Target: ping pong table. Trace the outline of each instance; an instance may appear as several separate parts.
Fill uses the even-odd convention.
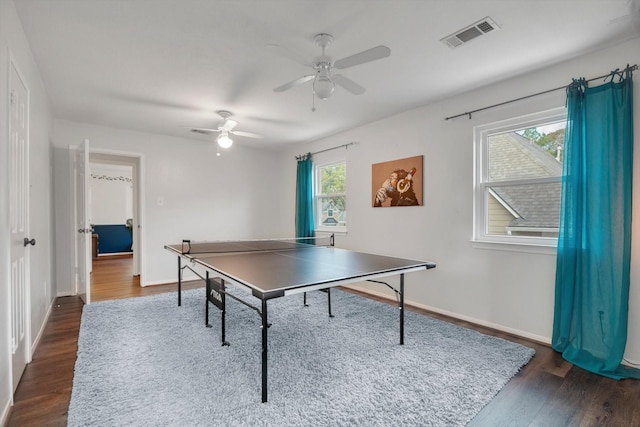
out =
[[[179,244],[164,246],[178,257],[178,305],[181,305],[182,279],[183,270],[187,268],[206,281],[207,297],[207,319],[210,301],[222,311],[222,345],[229,345],[225,340],[225,297],[231,297],[254,309],[261,316],[262,350],[262,402],[267,402],[268,323],[268,301],[275,298],[318,290],[330,291],[331,287],[366,281],[381,283],[389,287],[396,293],[399,309],[400,345],[404,345],[404,274],[434,268],[436,263],[373,254],[336,248],[332,236],[311,238],[205,242],[193,242],[186,240]],[[257,307],[226,290],[226,281],[247,288],[252,295],[261,301],[261,306]],[[376,279],[400,275],[399,289]],[[210,272],[220,277],[210,277]],[[201,275],[200,269],[206,273]]]

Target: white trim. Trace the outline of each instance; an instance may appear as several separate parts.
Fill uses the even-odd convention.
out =
[[[3,298],[7,308],[4,312],[2,324],[5,330],[6,342],[0,344],[0,348],[5,350],[3,356],[6,361],[6,371],[0,374],[7,378],[6,384],[0,386],[5,389],[0,392],[0,396],[6,395],[7,399],[0,418],[0,425],[6,425],[13,400],[12,378],[13,372],[12,349],[12,305],[10,280],[11,282],[11,258],[10,203],[10,161],[9,157],[10,147],[10,133],[9,129],[10,115],[10,105],[6,105],[5,127],[4,137],[0,136],[0,145],[2,149],[3,167],[0,183],[1,189],[7,191],[0,191],[2,195],[2,209],[6,219],[2,226],[2,233],[7,235],[2,244],[6,253],[6,259],[2,259],[3,265],[0,269],[3,273],[2,280],[9,285],[5,287],[0,287],[1,291],[0,298]],[[11,50],[7,45],[6,52],[7,56],[5,89],[8,98],[2,102],[10,104],[10,95],[11,89],[10,84]]]
[[[34,354],[38,346],[46,328],[49,319],[52,311],[53,306],[53,302],[52,300],[49,306],[37,335],[36,336],[32,345],[32,354]]]
[[[137,238],[134,237],[134,275],[139,275],[141,288],[146,286],[146,267],[145,238],[145,210],[144,206],[145,194],[145,163],[143,153],[131,152],[90,147],[89,153],[90,161],[94,163],[105,163],[109,161],[120,162],[127,165],[132,166],[132,176],[134,181],[133,202],[133,226],[136,231]],[[100,158],[100,156],[113,157],[109,159]],[[98,155],[98,158],[92,158],[92,155]]]
[[[73,293],[69,290],[65,290],[67,291],[56,292],[56,294],[55,298],[62,297],[76,296],[74,295],[77,295]]]
[[[554,122],[558,123],[566,120],[567,112],[565,107],[557,107],[551,109],[499,121],[476,126],[474,128],[474,132],[490,133],[493,134],[508,132],[512,130],[534,127],[542,122],[552,123]]]
[[[347,234],[347,225],[343,226],[328,226],[320,224],[321,213],[319,210],[318,201],[320,198],[344,196],[345,200],[348,204],[346,189],[347,171],[347,163],[346,158],[339,160],[334,160],[321,163],[317,163],[313,162],[313,199],[314,221],[314,228],[316,231],[332,233],[333,232]],[[319,194],[320,178],[319,176],[321,168],[325,168],[331,166],[335,166],[345,164],[345,193]]]
[[[513,186],[517,186],[531,184],[535,184],[556,183],[562,181],[562,176],[556,177],[535,178],[523,179],[512,180],[494,181],[488,181],[481,183],[485,187],[492,187],[496,186],[500,187]]]
[[[520,215],[515,211],[508,205],[504,201],[500,196],[499,197],[492,188],[487,189],[490,195],[499,203],[515,218],[520,218]]]
[[[557,252],[557,245],[545,245],[527,244],[527,243],[487,241],[472,240],[470,243],[474,249],[506,251],[511,252],[531,253],[556,256]]]
[[[151,286],[155,286],[172,284],[176,284],[176,291],[177,289],[177,283],[176,279],[163,279],[165,280],[161,280],[147,281],[144,287]],[[183,277],[182,282],[188,281],[192,279]],[[200,280],[199,277],[198,280]]]
[[[497,331],[503,332],[544,344],[550,345],[552,340],[548,337],[545,337],[516,329],[507,327],[502,325],[484,321],[473,317],[463,315],[412,301],[404,300],[405,307],[409,306],[418,308],[467,322],[477,325],[487,327]],[[354,289],[364,293],[370,294],[396,303],[395,298],[386,293],[359,287],[345,286],[345,287]]]
[[[106,253],[98,254],[98,257],[108,257],[113,256],[128,255],[132,255],[132,252],[114,252],[112,253]]]
[[[551,233],[555,233],[559,232],[559,228],[546,227],[548,228],[538,227],[519,227],[517,226],[513,227],[509,226],[508,228],[507,226],[507,231],[511,232],[512,231],[527,231],[536,232]]]
[[[478,237],[472,238],[472,242],[488,244],[499,244],[508,246],[519,245],[534,247],[542,247],[557,248],[557,238],[553,237],[539,237],[525,236],[503,235],[484,235]]]
[[[139,275],[139,282],[140,286],[146,286],[147,270],[146,266],[147,264],[146,260],[147,260],[146,252],[144,251],[146,239],[146,233],[144,225],[146,225],[145,208],[145,178],[146,174],[145,169],[145,158],[143,154],[140,154],[136,177],[139,183],[137,199],[138,201],[138,212],[140,219],[137,225],[134,221],[134,226],[137,226],[139,230],[139,242],[136,248],[140,252]]]
[[[317,233],[321,233],[327,237],[331,235],[331,234],[335,235],[339,235],[343,236],[348,234],[346,227],[325,227],[322,229],[316,229],[315,232]],[[345,229],[343,230],[339,230],[343,228]],[[320,237],[317,235],[316,233],[316,237]]]
[[[486,227],[488,212],[488,205],[487,196],[492,192],[489,186],[499,186],[534,184],[561,181],[561,177],[515,180],[508,180],[497,182],[488,182],[487,153],[487,138],[491,135],[537,126],[543,123],[558,123],[566,120],[567,115],[566,108],[560,107],[523,116],[516,117],[496,122],[475,126],[474,131],[473,151],[474,161],[472,242],[483,244],[473,246],[487,249],[486,245],[499,244],[503,246],[493,249],[506,250],[515,250],[514,245],[522,245],[528,247],[524,252],[530,252],[532,247],[536,253],[547,253],[548,249],[539,252],[539,248],[550,247],[556,248],[557,244],[557,237],[544,237],[501,235],[487,235]],[[500,198],[496,199],[501,203]],[[512,213],[512,209],[507,209]]]
[[[8,424],[9,417],[11,409],[13,405],[13,393],[11,393],[11,399],[7,400],[3,409],[2,410],[0,418],[0,426],[4,426]]]
[[[316,225],[315,231],[318,232],[331,234],[332,233],[344,235],[348,234],[347,233],[347,227],[345,226],[320,226]]]
[[[78,281],[77,260],[76,225],[77,225],[76,192],[76,179],[75,175],[76,167],[76,157],[74,154],[73,145],[69,144],[68,147],[69,167],[70,209],[71,215],[69,215],[68,219],[70,223],[70,240],[73,253],[70,262],[70,270],[72,274],[72,295],[78,295]]]

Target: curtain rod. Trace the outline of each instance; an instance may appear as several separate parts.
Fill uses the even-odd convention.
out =
[[[446,117],[445,120],[455,119],[463,116],[467,116],[470,120],[472,114],[481,111],[493,108],[507,104],[522,100],[552,92],[563,89],[566,89],[569,85],[563,86],[547,90],[537,93],[506,101],[496,104],[474,110],[452,116]],[[638,64],[632,66],[628,66],[622,71],[615,70],[605,75],[600,76],[592,78],[586,81],[589,82],[608,77],[615,73],[620,73],[627,70],[634,71],[638,69]]]
[[[341,148],[348,148],[348,146],[360,144],[356,141],[352,141],[354,142],[351,142],[334,147],[321,150],[312,153],[308,153],[295,156],[296,159],[299,160],[304,159],[305,157],[309,155],[313,155],[333,150]]]

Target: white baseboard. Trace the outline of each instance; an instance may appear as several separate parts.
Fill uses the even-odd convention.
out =
[[[177,284],[176,280],[158,280],[160,281],[155,281],[147,282],[143,285],[141,285],[142,287],[153,286],[172,284],[176,284],[176,291],[177,289]],[[184,278],[182,281],[183,284],[186,284],[190,282],[196,281],[200,281],[202,279],[196,278]]]
[[[64,290],[62,291],[58,291],[56,294],[56,298],[59,297],[64,297],[75,296],[75,295],[72,290]]]
[[[467,322],[486,327],[499,331],[507,333],[541,343],[550,345],[551,341],[550,338],[511,328],[498,324],[488,322],[468,316],[463,315],[423,304],[411,301],[405,299],[405,305],[411,306],[429,311]],[[356,286],[351,288],[353,289],[395,302],[395,298],[385,293]]]
[[[31,358],[32,358],[39,344],[42,337],[47,324],[50,317],[55,300],[53,300],[49,305],[47,312],[44,318],[37,335],[32,345],[31,352]]]
[[[11,398],[6,402],[5,401],[4,406],[0,415],[0,426],[4,426],[8,424],[10,411],[13,404],[13,402]]]
[[[129,255],[133,255],[133,252],[116,252],[114,253],[106,253],[98,254],[98,257],[107,257],[112,256]]]
[[[160,285],[173,284],[177,284],[177,276],[170,279],[157,280],[153,281],[148,281],[141,285],[142,287]],[[203,280],[202,278],[191,272],[185,271],[182,277],[182,283],[187,283],[192,281],[196,281]],[[204,272],[203,275],[204,277]],[[177,285],[176,288],[177,290]]]
[[[143,285],[140,286],[143,287],[152,286],[163,285],[172,283],[176,283],[176,281],[175,280],[171,281],[163,280],[159,280],[157,281],[148,281]]]

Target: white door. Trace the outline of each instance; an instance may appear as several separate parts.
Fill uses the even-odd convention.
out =
[[[89,171],[89,140],[84,140],[82,144],[74,148],[74,171],[75,193],[76,240],[76,276],[77,292],[82,299],[86,304],[90,303],[90,292],[91,242],[92,230],[89,221],[88,191],[89,187],[88,179]]]
[[[29,339],[29,309],[30,305],[28,247],[36,242],[28,236],[28,152],[28,91],[12,61],[9,79],[10,96],[9,103],[10,117],[9,124],[10,146],[9,160],[10,164],[10,222],[11,244],[10,248],[11,272],[11,332],[12,372],[13,392],[16,389],[27,363],[30,359]]]

